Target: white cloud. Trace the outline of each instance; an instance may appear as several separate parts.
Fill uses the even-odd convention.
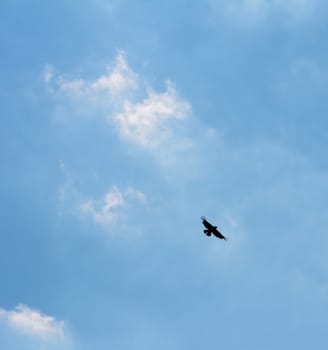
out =
[[[42,314],[40,311],[32,309],[25,305],[20,304],[13,310],[8,310],[0,309],[0,318],[5,320],[9,325],[17,330],[17,331],[34,336],[44,338],[64,338],[64,322],[58,321],[53,317]]]
[[[145,194],[131,187],[124,191],[121,191],[118,187],[114,186],[106,194],[102,200],[95,200],[93,199],[81,202],[80,207],[81,211],[85,214],[90,215],[95,222],[101,224],[106,224],[114,221],[122,214],[122,209],[127,208],[130,201],[135,200],[139,202],[144,202],[146,198]]]
[[[53,77],[49,82],[48,89],[57,102],[55,110],[61,116],[56,116],[59,120],[74,115],[76,120],[76,116],[81,117],[86,115],[103,119],[108,122],[109,127],[115,127],[120,137],[152,153],[160,164],[168,164],[168,159],[176,160],[178,156],[193,144],[192,138],[183,129],[185,122],[191,114],[191,106],[189,102],[181,98],[172,82],[167,81],[164,91],[158,92],[151,88],[149,83],[130,68],[123,53],[119,53],[112,67],[107,67],[107,73],[94,80],[89,81],[84,79],[68,79],[62,76]],[[162,154],[165,149],[165,156]]]
[[[132,103],[126,101],[123,108],[123,112],[112,115],[119,127],[120,134],[125,138],[133,141],[141,146],[153,148],[163,143],[171,134],[168,122],[175,119],[180,120],[185,119],[188,115],[191,109],[189,102],[178,99],[176,91],[172,84],[168,81],[166,91],[162,93],[158,93],[151,91],[146,98],[140,103]]]
[[[126,61],[123,53],[119,53],[115,58],[116,64],[112,70],[111,67],[107,67],[107,75],[102,76],[95,81],[96,82],[91,83],[91,88],[97,90],[107,90],[109,93],[114,94],[121,93],[126,90],[131,89],[136,89],[138,86],[138,78],[136,73],[131,70]]]

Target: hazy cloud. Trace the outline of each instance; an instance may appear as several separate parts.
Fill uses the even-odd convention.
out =
[[[319,81],[323,81],[327,80],[328,76],[327,69],[321,66],[316,62],[306,57],[299,57],[292,62],[290,69],[291,74],[295,78],[306,80]]]
[[[272,17],[276,15],[281,16],[289,23],[296,23],[311,17],[317,8],[320,2],[319,0],[225,0],[218,2],[214,0],[209,0],[211,7],[215,14],[220,16],[229,23],[246,28],[254,28],[264,23]]]

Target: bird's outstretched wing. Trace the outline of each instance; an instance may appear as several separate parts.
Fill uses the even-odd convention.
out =
[[[217,228],[212,231],[213,235],[214,235],[218,238],[226,240],[226,237],[222,235],[222,234]]]
[[[203,215],[202,218],[201,216],[202,222],[205,227],[206,228],[211,231],[215,229],[206,219]]]

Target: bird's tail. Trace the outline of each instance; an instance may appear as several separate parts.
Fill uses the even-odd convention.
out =
[[[205,216],[203,216],[199,217],[203,220],[206,220]]]

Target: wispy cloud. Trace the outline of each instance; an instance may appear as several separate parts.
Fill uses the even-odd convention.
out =
[[[139,206],[147,203],[147,198],[146,194],[132,186],[126,186],[122,188],[112,184],[102,197],[98,198],[94,198],[93,196],[87,197],[77,180],[78,174],[73,173],[61,159],[58,164],[63,177],[62,183],[57,187],[58,215],[61,216],[68,214],[72,215],[81,219],[90,219],[95,223],[106,228],[110,224],[124,221],[128,215],[134,215],[135,211],[138,211]]]
[[[47,64],[44,70],[44,79],[46,83],[51,84],[54,89],[53,91],[60,92],[63,94],[88,97],[92,97],[92,95],[102,92],[105,92],[109,96],[117,96],[131,89],[137,89],[138,85],[138,77],[136,73],[131,70],[126,61],[124,53],[120,52],[116,57],[113,66],[106,66],[106,73],[94,80],[86,80],[81,78],[77,79],[71,79],[61,75],[54,75],[54,71],[53,67]]]
[[[128,188],[122,192],[118,187],[114,186],[104,195],[104,198],[100,200],[96,200],[92,199],[80,202],[80,209],[82,213],[92,217],[93,221],[99,224],[107,224],[113,222],[121,216],[123,211],[127,209],[131,201],[144,202],[146,198],[145,194],[131,187]]]
[[[52,79],[54,74],[53,67],[52,65],[48,64],[46,64],[44,68],[43,74],[43,78],[44,82],[48,84]]]
[[[23,333],[31,335],[36,337],[53,339],[54,338],[64,338],[64,333],[65,325],[63,321],[59,321],[52,317],[41,313],[40,311],[32,309],[26,305],[20,304],[14,310],[10,310],[0,309],[0,318],[4,320],[12,327],[16,330]]]
[[[61,183],[57,187],[58,215],[61,216],[67,211],[75,213],[76,209],[76,204],[80,199],[81,195],[77,189],[76,180],[74,174],[67,167],[63,160],[59,160],[58,165],[60,173],[62,178]]]

